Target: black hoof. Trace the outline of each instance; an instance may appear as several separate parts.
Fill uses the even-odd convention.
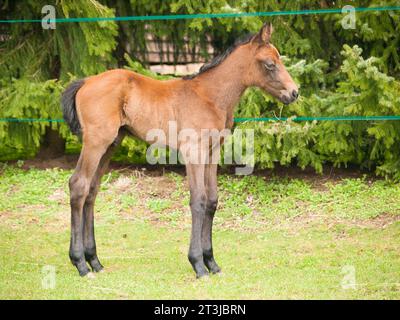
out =
[[[97,266],[92,266],[92,271],[98,273],[98,272],[102,272],[104,269],[104,267],[100,264]]]
[[[213,274],[217,274],[221,272],[221,268],[220,267],[216,265],[215,267],[211,268],[209,268],[209,271]]]
[[[208,275],[209,273],[207,270],[202,258],[203,258],[202,256],[198,257],[193,257],[189,256],[189,260],[196,274],[196,278],[200,278]]]
[[[86,270],[81,270],[83,271],[79,270],[77,271],[79,271],[79,275],[82,277],[83,277],[87,276],[90,272],[90,270],[88,269]]]
[[[210,273],[215,274],[221,272],[221,269],[217,264],[213,258],[209,259],[204,259],[205,266],[206,266]]]
[[[196,278],[198,279],[203,278],[209,276],[209,272],[206,270],[204,270],[204,271],[196,273]]]
[[[71,259],[71,263],[76,267],[78,271],[80,276],[83,277],[87,275],[90,271],[90,270],[87,265],[85,260],[83,260],[75,261]]]
[[[89,263],[91,267],[93,272],[99,272],[103,270],[104,268],[101,264],[99,260],[97,259],[99,258],[96,258],[90,261],[89,262]]]

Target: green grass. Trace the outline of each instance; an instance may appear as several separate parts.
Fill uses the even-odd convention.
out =
[[[96,233],[99,257],[107,270],[92,279],[79,277],[68,260],[69,232],[69,214],[67,182],[72,171],[56,169],[39,170],[35,169],[25,170],[12,166],[4,166],[0,171],[0,299],[282,299],[400,299],[400,293],[400,185],[380,180],[372,181],[366,177],[339,179],[334,180],[320,177],[301,179],[286,177],[263,178],[258,176],[240,177],[225,175],[219,176],[220,202],[214,229],[214,252],[224,273],[197,281],[186,257],[190,233],[189,195],[184,177],[170,172],[158,177],[139,171],[113,171],[104,177],[96,208]],[[344,289],[342,285],[348,265],[355,270],[355,289]],[[56,269],[55,287],[46,289],[42,284],[46,277],[46,265]]]

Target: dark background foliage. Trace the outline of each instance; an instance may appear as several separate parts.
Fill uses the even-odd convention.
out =
[[[206,60],[211,58],[206,46],[211,42],[216,54],[220,53],[242,34],[257,31],[266,19],[261,17],[196,19],[145,22],[121,21],[58,23],[55,30],[43,30],[40,23],[0,24],[0,118],[61,118],[59,96],[65,86],[74,79],[98,73],[111,68],[124,67],[152,76],[157,76],[148,70],[150,62],[146,46],[146,34],[152,34],[156,42],[168,41],[172,46],[173,60],[165,62],[175,64],[180,56],[193,54],[195,48],[199,48],[199,55]],[[268,19],[273,22],[275,30],[272,40],[284,56],[289,69],[301,86],[301,100],[289,107],[285,107],[256,89],[247,90],[237,110],[237,117],[307,116],[400,115],[400,62],[399,58],[400,16],[398,11],[357,13],[356,29],[344,29],[341,24],[342,14],[276,16]],[[395,121],[373,122],[290,122],[244,123],[239,127],[256,129],[255,163],[261,167],[272,167],[277,163],[284,165],[312,166],[319,172],[327,162],[340,166],[351,164],[372,170],[382,175],[400,178],[400,123]],[[115,16],[274,11],[338,8],[348,4],[358,7],[399,5],[398,1],[339,1],[319,0],[283,1],[257,0],[239,1],[217,0],[204,1],[182,0],[140,0],[16,1],[0,1],[0,15],[2,19],[41,19],[41,7],[49,3],[56,7],[57,17],[111,17]],[[0,122],[0,160],[21,159],[35,156],[44,148],[53,149],[55,155],[66,152],[78,152],[79,141],[70,134],[65,124],[40,122],[28,123]],[[126,139],[115,158],[124,161],[143,162],[146,145],[134,139]]]

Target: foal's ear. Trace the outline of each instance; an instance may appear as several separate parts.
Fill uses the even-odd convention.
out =
[[[269,22],[265,23],[264,24],[260,31],[258,35],[259,36],[259,40],[263,43],[270,43],[271,36],[273,31],[273,27],[271,23]]]

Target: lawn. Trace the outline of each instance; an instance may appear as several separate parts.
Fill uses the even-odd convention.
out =
[[[104,176],[96,207],[96,233],[99,257],[106,269],[92,278],[80,278],[68,259],[69,235],[69,212],[67,182],[72,171],[68,169],[40,169],[0,164],[0,299],[288,299],[400,299],[400,184],[379,180],[360,174],[347,174],[343,176],[263,172],[246,178],[224,173],[219,176],[220,200],[214,226],[214,249],[217,260],[223,270],[222,274],[197,281],[187,258],[190,229],[189,196],[185,179],[181,173],[168,170],[152,171],[138,168],[113,170]],[[54,270],[56,282],[47,282]]]

